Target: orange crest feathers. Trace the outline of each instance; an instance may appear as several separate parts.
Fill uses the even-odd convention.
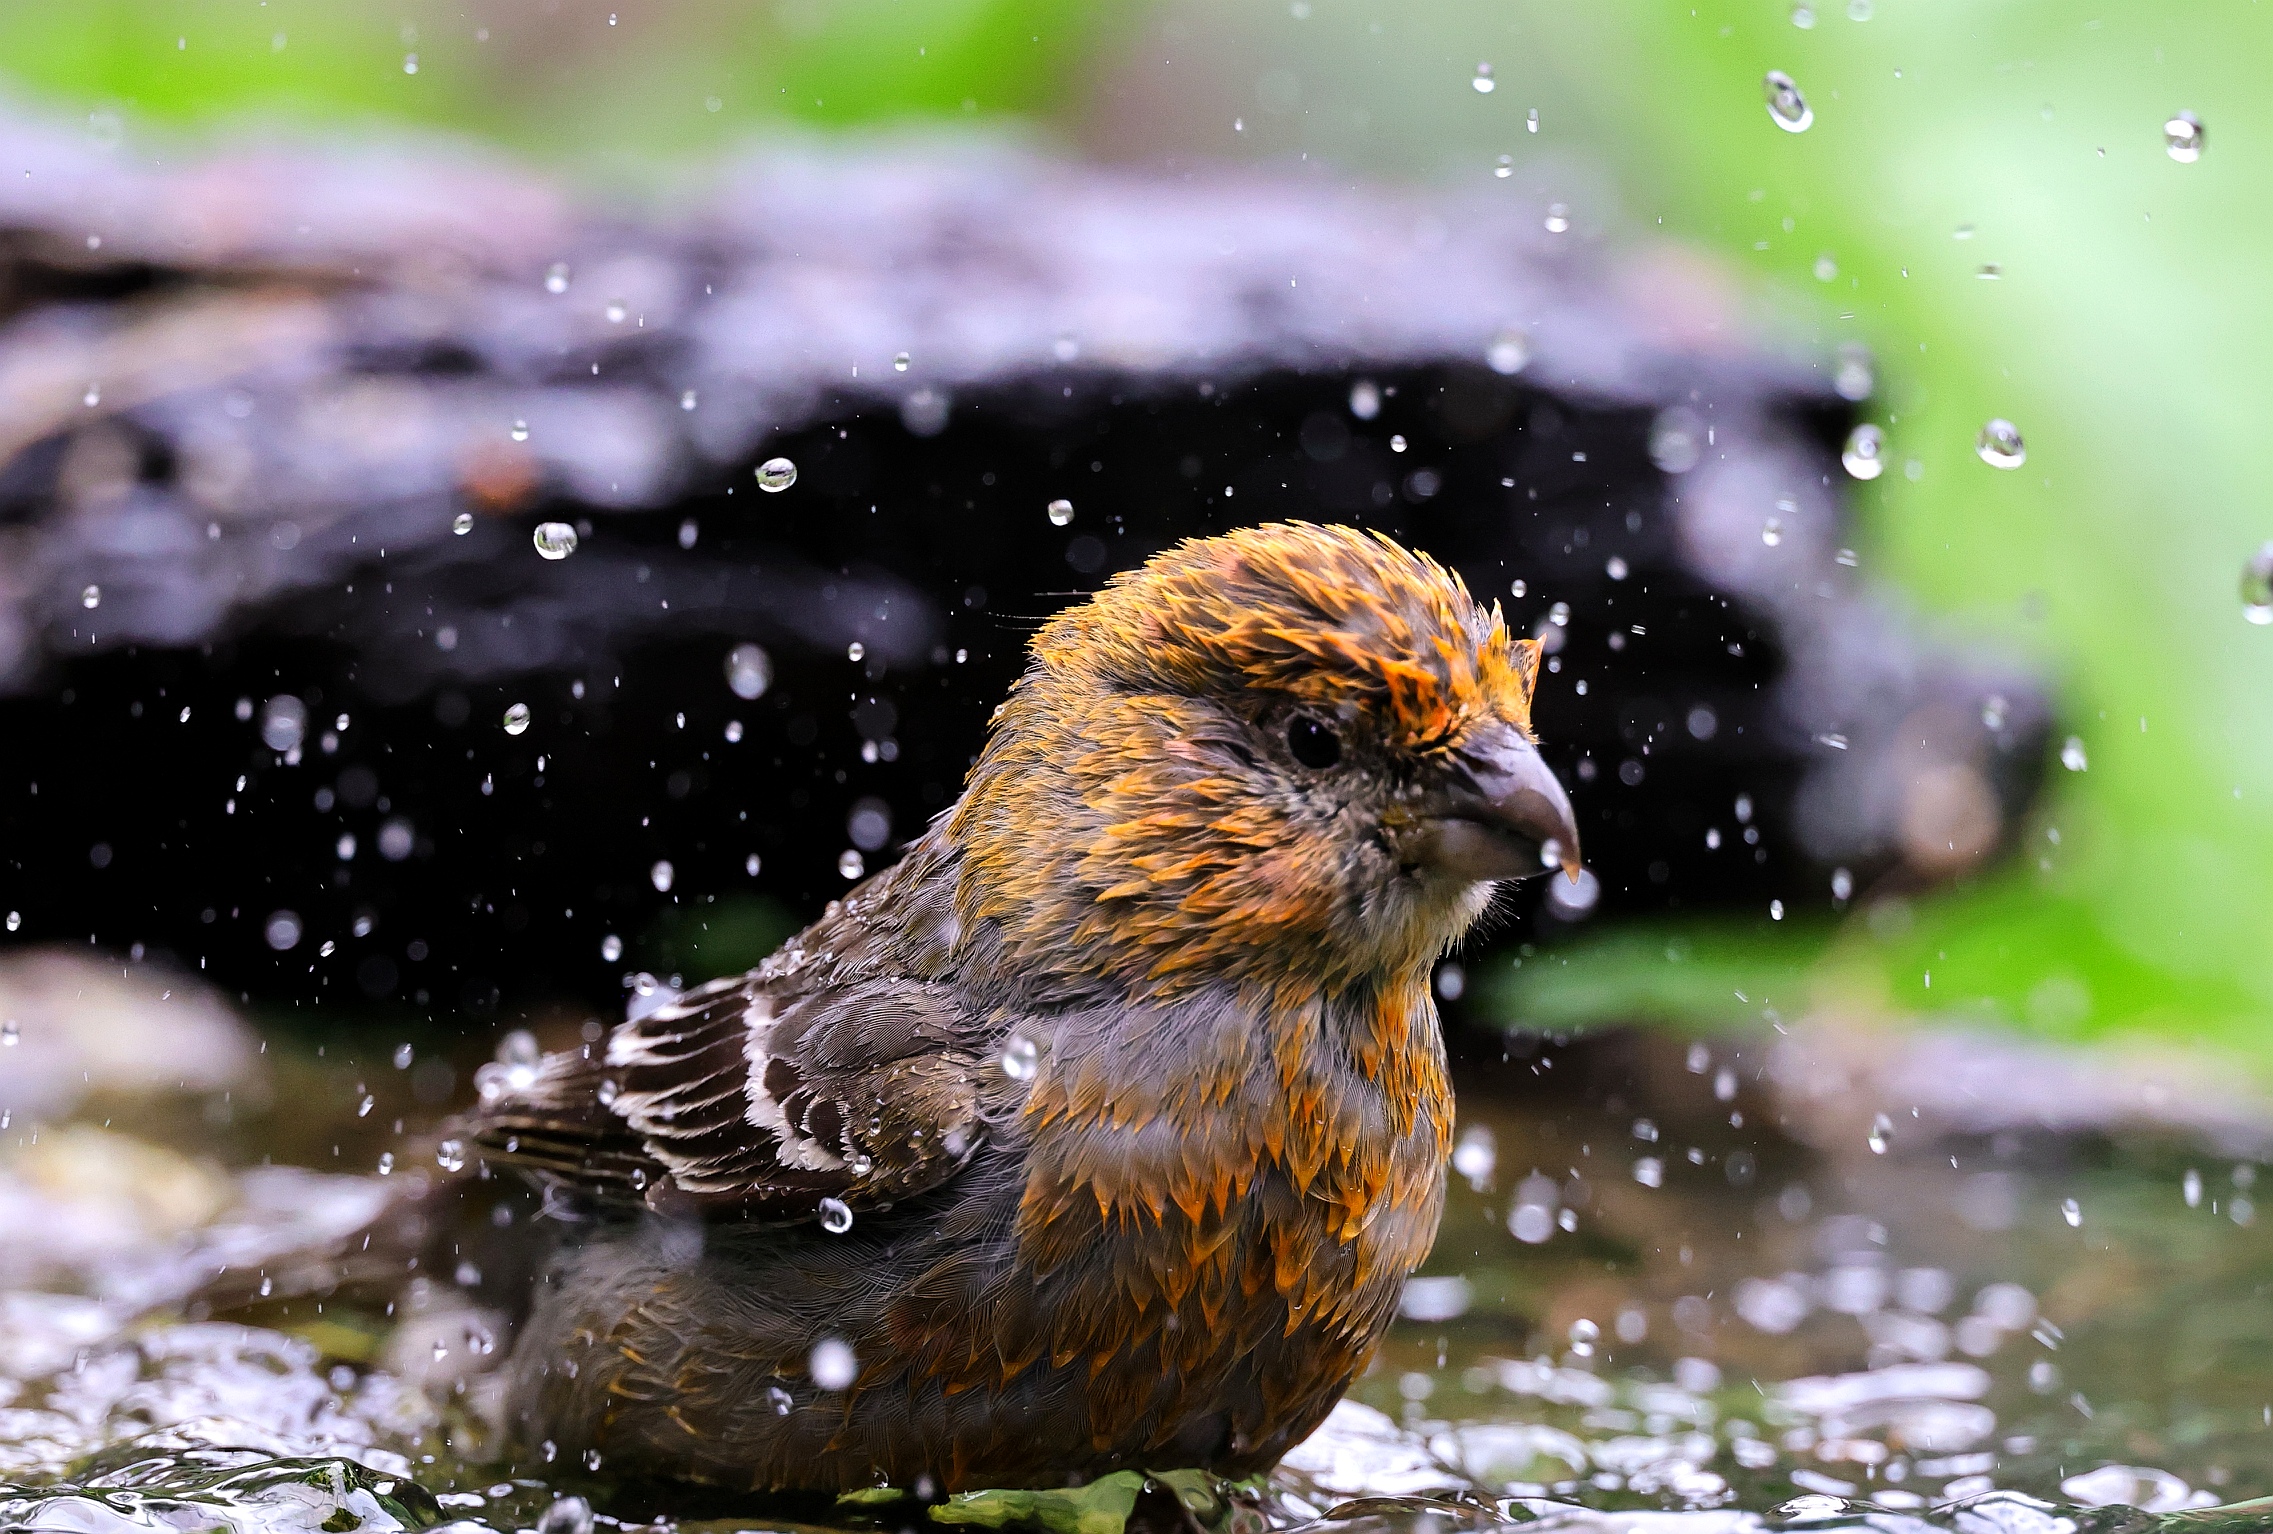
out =
[[[1481,609],[1455,573],[1377,533],[1303,523],[1280,523],[1187,541],[1116,577],[1094,601],[1054,618],[1036,638],[1035,655],[1051,667],[1098,670],[1122,684],[1195,695],[1211,689],[1265,689],[1332,711],[1368,707],[1391,736],[1411,750],[1445,749],[1481,717],[1527,726],[1541,650],[1537,640],[1511,640],[1499,608]]]

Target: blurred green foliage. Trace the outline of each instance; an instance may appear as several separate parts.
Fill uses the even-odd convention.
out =
[[[709,151],[765,125],[1024,117],[1107,155],[1159,163],[1249,157],[1527,198],[1567,187],[1581,226],[1623,241],[1665,235],[1711,251],[1747,285],[1760,330],[1824,357],[1843,339],[1875,348],[1892,472],[1858,491],[1865,572],[1890,581],[1950,636],[2011,649],[2051,674],[2089,770],[2062,772],[2014,857],[1979,881],[1884,919],[1809,938],[1772,925],[1601,935],[1505,978],[1509,1015],[1568,1023],[1626,1008],[1712,1022],[1749,973],[1914,1010],[1988,1016],[2064,1038],[2143,1028],[2265,1051],[2273,982],[2273,630],[2246,626],[2236,591],[2244,559],[2273,533],[2257,438],[2268,409],[2273,289],[2261,276],[2273,210],[2255,195],[2273,140],[2273,100],[2257,78],[2273,48],[2273,13],[2244,0],[2085,8],[2055,0],[1960,6],[1912,0],[1735,0],[1699,5],[1453,0],[1412,8],[1349,0],[790,0],[758,8],[733,0],[497,0],[477,15],[441,0],[403,0],[384,11],[317,0],[0,0],[0,61],[21,89],[66,109],[176,124],[276,116],[350,128],[373,118],[485,134],[583,173],[611,175]],[[1780,132],[1764,110],[1763,73],[1793,74],[1816,110],[1807,133]],[[1974,433],[1993,414],[2022,426],[2027,465],[1999,473],[1973,456]],[[2161,124],[2181,108],[2204,120],[2208,149],[2194,165],[2167,156]],[[1472,88],[1478,61],[1494,63],[1495,91]]]
[[[376,7],[316,0],[8,0],[0,5],[0,58],[10,79],[36,95],[86,109],[179,124],[251,118],[352,126],[360,118],[479,133],[557,162],[636,169],[659,153],[715,148],[762,123],[854,124],[928,114],[970,118],[1044,110],[1067,91],[1068,71],[1115,9],[1067,0],[794,0],[769,6],[729,0],[495,0],[478,7],[428,0]]]

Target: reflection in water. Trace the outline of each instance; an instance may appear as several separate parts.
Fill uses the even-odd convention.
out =
[[[1943,1082],[1965,1081],[1946,1039],[1902,1048],[1838,1092],[1764,1045],[1609,1035],[1566,1045],[1520,1038],[1501,1059],[1469,1037],[1444,1234],[1374,1369],[1275,1479],[1278,1518],[1438,1531],[1503,1522],[1686,1534],[1777,1528],[1957,1529],[1967,1534],[2273,1528],[2273,1511],[2210,1506],[2273,1493],[2273,1309],[2242,1110],[2228,1099],[2209,1129],[2090,1118],[2091,1065],[2076,1058],[2057,1133],[2020,1090],[2008,1115],[1967,1086],[1962,1111],[1885,1096],[1919,1052],[1944,1051]],[[28,1018],[24,1059],[40,1067],[0,1081],[38,1097],[0,1142],[0,1528],[392,1531],[456,1519],[469,1529],[646,1522],[583,1466],[488,1462],[488,1385],[504,1339],[443,1274],[418,1280],[395,1316],[301,1300],[259,1314],[271,1327],[182,1319],[182,1300],[219,1268],[266,1280],[289,1253],[367,1219],[381,1183],[337,1172],[404,1161],[436,1114],[408,1068],[434,1051],[380,1048],[372,1060],[249,1050],[234,1020],[177,982],[85,967],[89,1015],[73,1014],[52,957],[0,972],[0,999]],[[213,1068],[153,1075],[133,1034],[193,1019]],[[846,1508],[838,1522],[897,1530],[913,1516]]]

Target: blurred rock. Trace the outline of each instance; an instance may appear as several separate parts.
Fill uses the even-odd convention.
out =
[[[29,174],[0,190],[0,690],[49,798],[23,827],[46,904],[28,931],[194,951],[250,994],[417,996],[477,1013],[543,987],[609,988],[598,939],[749,883],[800,911],[840,890],[845,814],[868,799],[915,827],[949,798],[1033,620],[1178,537],[1280,515],[1364,521],[1439,554],[1559,649],[1537,709],[1553,761],[1572,778],[1600,898],[1545,925],[1694,905],[1833,907],[1851,890],[1962,876],[2009,843],[2041,770],[2048,706],[2025,670],[1929,643],[1849,554],[1838,447],[1868,362],[1747,346],[1738,288],[1690,252],[1550,234],[1504,199],[1340,187],[1224,168],[1158,181],[989,140],[776,143],[649,208],[593,210],[499,159],[441,145],[220,147],[140,166],[84,136],[17,117],[3,125]],[[78,832],[104,835],[171,896],[128,923]],[[305,702],[309,740],[268,756],[229,717],[281,692]],[[738,707],[720,668],[733,642],[764,643],[776,678],[761,707]],[[180,769],[145,795],[92,797],[111,763],[167,750]],[[511,700],[539,721],[510,758],[461,745]],[[522,843],[541,843],[562,902],[525,898]],[[578,530],[574,555],[541,560],[528,544],[540,518]],[[764,494],[750,470],[776,453],[800,465],[794,489]],[[262,941],[277,907],[294,914],[293,942]],[[477,762],[472,774],[403,771],[417,760]],[[548,818],[585,827],[573,848],[541,833]],[[643,877],[659,858],[679,871],[673,892]],[[358,910],[409,917],[376,933]]]
[[[19,1126],[61,1118],[89,1096],[143,1097],[260,1090],[256,1037],[206,985],[155,968],[110,962],[64,949],[0,956],[0,1110]]]

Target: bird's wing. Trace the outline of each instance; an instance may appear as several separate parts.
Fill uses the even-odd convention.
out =
[[[979,1110],[980,1072],[994,1066],[981,1041],[983,1029],[938,985],[906,981],[870,981],[802,989],[762,974],[705,986],[615,1030],[602,1047],[547,1058],[533,1082],[484,1106],[468,1129],[482,1157],[603,1202],[643,1202],[654,1208],[786,1219],[814,1218],[831,1198],[852,1209],[875,1208],[938,1184],[966,1161],[985,1133]]]

